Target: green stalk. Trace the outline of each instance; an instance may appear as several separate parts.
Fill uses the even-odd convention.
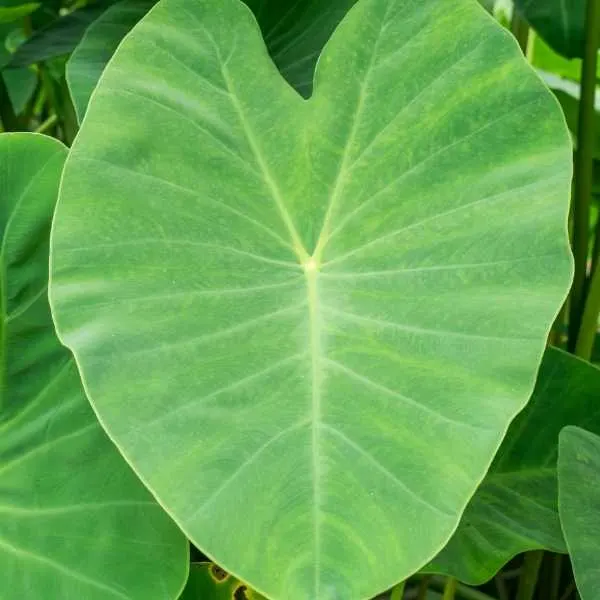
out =
[[[529,24],[522,18],[517,9],[513,6],[513,12],[510,29],[513,35],[516,39],[524,55],[527,55],[529,36]]]
[[[509,596],[508,591],[506,584],[501,576],[497,575],[494,580],[499,598],[499,600],[509,600]]]
[[[45,133],[53,126],[57,123],[57,116],[54,114],[52,114],[42,123],[35,129],[34,133]]]
[[[581,324],[575,347],[575,354],[581,358],[590,361],[597,331],[597,325],[600,314],[600,268],[596,268],[592,275],[586,300],[581,320]]]
[[[465,600],[497,600],[484,593],[460,583],[456,583],[455,597],[464,599]],[[430,580],[430,587],[438,591],[445,591],[446,585],[446,578],[435,577]]]
[[[550,586],[551,584],[550,596],[549,600],[559,600],[561,579],[563,562],[563,556],[559,554],[555,554],[552,556],[551,575],[551,579]]]
[[[595,109],[596,72],[597,68],[597,51],[600,44],[600,0],[587,0],[586,15],[586,33],[584,57],[582,66],[581,93],[578,124],[577,145],[574,174],[572,247],[575,260],[575,275],[571,295],[569,326],[569,347],[571,351],[575,349],[585,303],[585,292],[587,272],[588,244],[590,220],[590,203],[592,194]]]
[[[520,577],[516,600],[533,600],[543,556],[543,551],[533,551],[525,554],[524,562],[522,572]]]
[[[15,131],[19,129],[18,124],[17,116],[16,116],[11,102],[3,75],[0,72],[0,119],[2,122],[3,131]]]
[[[455,600],[457,588],[458,583],[456,579],[452,577],[448,577],[446,581],[442,600]]]
[[[421,581],[419,585],[418,591],[417,595],[416,600],[426,600],[430,583],[432,578],[433,577],[429,575],[425,575]]]
[[[390,596],[390,600],[402,600],[403,596],[404,596],[405,582],[400,582],[402,583],[397,584],[393,589]]]

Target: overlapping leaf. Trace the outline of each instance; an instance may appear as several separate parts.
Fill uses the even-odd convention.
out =
[[[163,600],[176,598],[185,580],[187,552],[185,539],[131,471],[100,427],[84,395],[73,360],[54,334],[47,298],[49,228],[66,149],[56,141],[31,134],[5,134],[0,137],[0,180],[1,184],[0,225],[2,232],[1,325],[0,466],[0,579],[2,600],[22,600],[30,598],[104,600],[116,598],[131,600]]]
[[[593,600],[597,597],[600,586],[600,550],[598,544],[600,537],[600,436],[577,427],[567,427],[561,432],[558,465],[559,497],[559,506],[561,522],[572,563],[578,590],[583,600]]]
[[[451,574],[469,583],[480,584],[489,579],[516,554],[530,550],[543,549],[559,552],[566,552],[558,511],[557,466],[559,433],[566,425],[578,425],[600,434],[600,408],[596,400],[600,395],[600,370],[586,362],[556,349],[549,349],[544,358],[533,397],[525,409],[512,424],[489,473],[467,508],[460,526],[448,545],[432,565],[433,571]]]

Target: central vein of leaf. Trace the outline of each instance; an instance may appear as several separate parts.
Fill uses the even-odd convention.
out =
[[[304,263],[304,268],[307,288],[309,315],[309,336],[311,368],[311,412],[312,428],[311,435],[313,479],[313,512],[314,534],[314,581],[315,597],[319,598],[320,570],[321,526],[321,459],[320,455],[321,433],[321,396],[323,376],[322,369],[322,356],[323,350],[321,314],[320,308],[318,283],[319,263],[311,256]]]

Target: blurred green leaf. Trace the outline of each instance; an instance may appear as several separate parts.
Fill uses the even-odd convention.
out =
[[[584,48],[586,0],[520,0],[515,0],[515,8],[530,25],[554,50],[563,56],[569,58],[582,57]]]
[[[15,21],[24,17],[30,14],[39,8],[40,4],[38,3],[28,3],[12,7],[8,7],[0,6],[0,23],[6,23]]]
[[[21,67],[48,60],[72,52],[82,38],[88,26],[100,16],[106,10],[107,4],[94,4],[77,10],[63,17],[58,18],[43,29],[36,32],[17,49],[7,64],[8,67]]]
[[[568,59],[554,51],[538,34],[532,34],[529,49],[530,47],[529,58],[533,66],[547,72],[578,82],[580,78],[581,72],[582,60],[578,58]]]
[[[559,497],[559,506],[561,522],[572,563],[576,582],[582,600],[597,600],[600,587],[600,437],[583,429],[576,427],[566,427],[560,435],[560,447],[558,463]],[[598,398],[595,405],[590,405],[590,410],[594,411]]]
[[[11,69],[4,72],[3,75],[8,91],[9,97],[15,113],[18,115],[25,109],[27,103],[32,96],[36,88],[37,79],[36,75],[32,70],[25,68]]]
[[[566,121],[575,141],[575,146],[577,143],[577,132],[579,113],[579,84],[573,84],[573,87],[564,86],[563,89],[551,89],[561,105]],[[598,127],[595,133],[594,150],[594,157],[600,160],[600,127]],[[600,125],[600,104],[596,113],[598,122]],[[576,92],[577,96],[572,95],[570,92]]]
[[[584,426],[600,434],[600,411],[589,407],[597,407],[600,396],[600,370],[586,362],[559,350],[550,348],[546,352],[540,371],[535,391],[527,407],[513,422],[489,472],[468,506],[457,531],[446,547],[426,570],[452,575],[469,584],[480,584],[488,580],[515,555],[532,549],[546,549],[558,552],[566,552],[558,514],[557,465],[559,432],[568,424]]]

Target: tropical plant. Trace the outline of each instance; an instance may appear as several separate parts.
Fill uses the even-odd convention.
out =
[[[510,600],[594,600],[600,581],[598,564],[600,454],[599,373],[593,362],[600,302],[597,138],[594,128],[600,30],[600,1],[502,3],[461,0],[177,0],[22,4],[1,0],[0,19],[6,54],[0,57],[0,117],[5,133],[0,136],[3,382],[0,400],[0,554],[1,599],[364,600],[375,598]]]

